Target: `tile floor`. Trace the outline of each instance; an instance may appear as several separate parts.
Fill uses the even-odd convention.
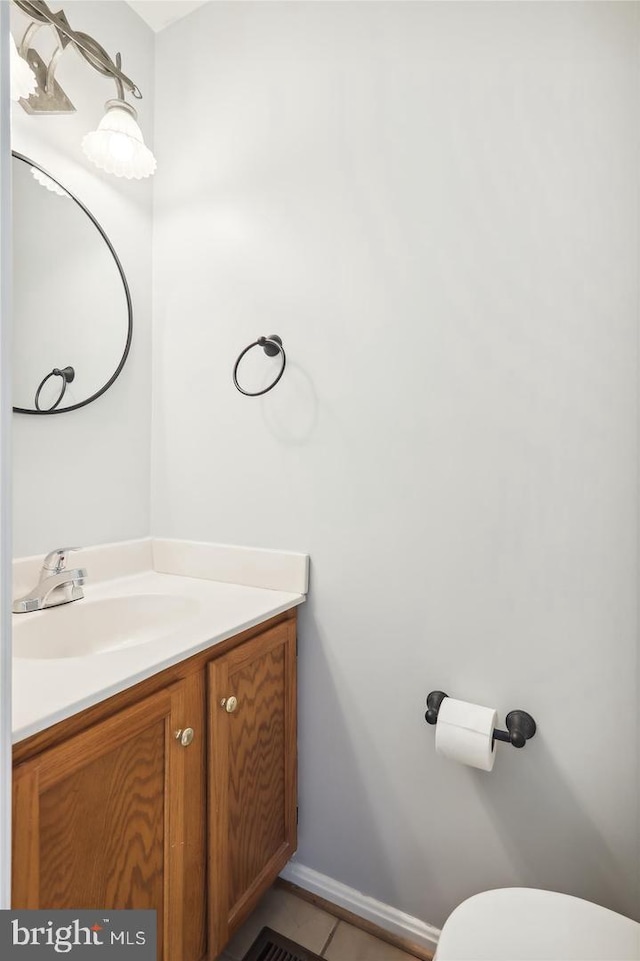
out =
[[[219,961],[241,961],[262,928],[267,926],[293,940],[329,961],[414,961],[413,957],[345,922],[340,921],[323,910],[281,888],[273,887],[267,894],[227,946]]]

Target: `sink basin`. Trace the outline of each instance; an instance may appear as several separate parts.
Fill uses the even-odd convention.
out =
[[[81,657],[97,654],[107,654],[154,641],[170,633],[197,613],[199,605],[198,601],[176,595],[152,594],[138,594],[91,600],[87,598],[27,615],[13,615],[13,653],[15,658],[34,659],[49,659]]]

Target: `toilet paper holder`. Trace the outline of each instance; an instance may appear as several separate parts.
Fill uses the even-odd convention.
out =
[[[513,710],[508,713],[505,720],[508,731],[494,730],[493,739],[509,743],[518,748],[524,747],[527,741],[535,735],[537,727],[535,720],[528,712],[521,710]],[[428,724],[436,725],[440,707],[443,701],[448,695],[441,691],[431,691],[426,700],[427,708],[425,719]]]

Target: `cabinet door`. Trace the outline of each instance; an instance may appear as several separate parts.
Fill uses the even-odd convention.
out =
[[[191,723],[185,715],[185,686],[182,682],[156,694],[23,763],[14,769],[13,900],[14,908],[141,908],[157,910],[159,960],[183,961],[184,844],[188,797],[185,791],[185,771],[193,745],[184,748],[174,734]]]
[[[209,754],[210,884],[209,891],[210,944],[214,958],[296,850],[297,747],[296,742],[296,663],[295,620],[289,620],[245,643],[209,665]]]

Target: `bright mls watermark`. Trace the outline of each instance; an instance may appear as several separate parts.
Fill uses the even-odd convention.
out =
[[[149,910],[122,910],[114,911],[100,910],[0,910],[0,960],[5,961],[43,961],[67,957],[72,961],[129,961],[156,961],[156,912]]]

